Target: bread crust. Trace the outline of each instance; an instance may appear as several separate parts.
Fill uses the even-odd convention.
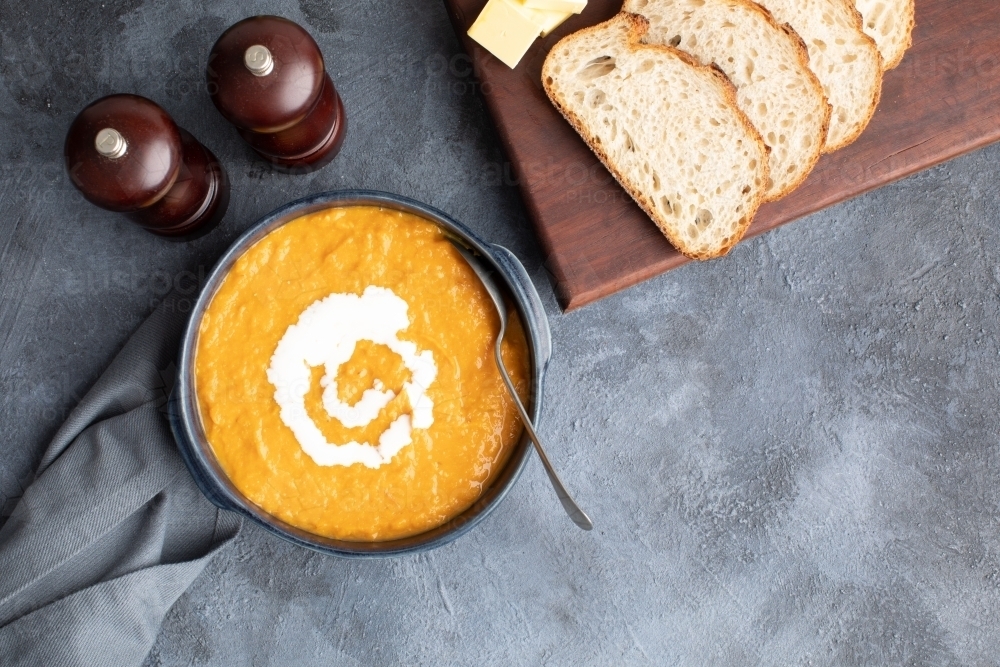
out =
[[[552,47],[543,65],[541,75],[543,88],[556,109],[562,114],[623,188],[637,203],[678,251],[691,259],[704,260],[725,256],[744,235],[763,200],[763,188],[754,193],[745,213],[738,223],[737,231],[725,239],[721,247],[712,253],[702,253],[687,245],[670,230],[668,225],[658,213],[650,197],[629,184],[628,180],[581,120],[552,88],[549,74],[552,63],[552,55],[563,41],[600,31],[617,22],[626,23],[628,30],[627,47],[634,52],[646,49],[666,53],[681,60],[697,70],[708,74],[716,79],[729,107],[736,113],[738,120],[765,158],[769,150],[757,130],[738,106],[736,99],[736,89],[725,74],[715,68],[701,64],[688,54],[669,46],[641,44],[641,37],[648,29],[648,21],[642,16],[625,12],[621,12],[607,21],[571,34]],[[757,161],[761,182],[768,182],[768,161],[764,159]]]

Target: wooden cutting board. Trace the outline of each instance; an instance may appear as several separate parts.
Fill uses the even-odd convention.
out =
[[[465,34],[487,0],[445,0],[456,30],[472,60],[476,76],[510,163],[497,176],[517,182],[546,254],[546,266],[554,278],[559,300],[566,311],[577,308],[690,261],[675,251],[649,219],[613,179],[570,126],[550,104],[540,84],[540,70],[548,50],[565,35],[606,20],[619,11],[622,0],[591,0],[583,13],[570,19],[548,38],[537,40],[515,70],[509,69]],[[762,206],[747,235],[753,236],[1000,139],[1000,0],[917,0],[913,45],[899,66],[885,75],[881,103],[867,130],[853,145],[822,158],[804,184],[784,199]]]

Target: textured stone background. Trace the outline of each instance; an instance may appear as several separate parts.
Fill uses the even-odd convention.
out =
[[[586,535],[565,519],[536,460],[494,516],[460,541],[425,556],[366,562],[338,561],[294,548],[249,526],[234,548],[218,558],[170,614],[147,665],[647,664],[680,665],[993,665],[1000,655],[1000,466],[998,205],[1000,146],[989,148],[746,243],[723,260],[688,266],[570,315],[560,315],[516,189],[494,180],[504,156],[463,62],[442,4],[436,0],[171,3],[0,0],[0,504],[8,514],[44,445],[69,409],[170,285],[200,274],[253,220],[294,197],[337,187],[369,187],[399,192],[442,208],[522,257],[546,301],[555,339],[541,428],[564,477],[598,525]],[[70,120],[88,101],[112,91],[141,93],[157,101],[223,159],[233,179],[233,204],[221,228],[191,245],[167,244],[80,200],[63,174],[60,148]],[[202,87],[205,58],[214,39],[230,24],[253,13],[278,13],[306,25],[319,42],[349,112],[351,128],[341,157],[308,178],[273,174],[257,161],[213,108]]]

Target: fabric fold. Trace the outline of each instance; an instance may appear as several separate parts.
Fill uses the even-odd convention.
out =
[[[177,451],[164,411],[175,372],[174,361],[185,316],[172,294],[141,326],[70,415],[45,452],[35,476],[0,532],[0,655],[5,665],[87,666],[97,664],[109,666],[140,665],[153,643],[166,612],[220,550],[236,536],[242,523],[237,515],[218,509],[201,495]]]

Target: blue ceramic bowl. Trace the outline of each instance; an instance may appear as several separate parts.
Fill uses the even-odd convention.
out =
[[[522,472],[531,448],[531,442],[524,436],[513,451],[506,466],[487,491],[468,509],[443,525],[418,535],[396,540],[376,542],[359,542],[330,539],[307,532],[270,515],[245,497],[227,478],[206,439],[194,391],[194,360],[198,333],[203,314],[234,263],[247,249],[271,231],[296,218],[325,208],[358,205],[372,205],[411,213],[437,224],[449,235],[458,239],[481,256],[493,269],[519,313],[529,345],[531,386],[528,410],[536,424],[539,417],[544,374],[550,356],[551,344],[547,319],[538,295],[523,266],[512,253],[503,247],[487,243],[462,224],[438,210],[411,199],[377,191],[349,190],[317,194],[290,203],[265,216],[240,237],[221,258],[207,279],[185,330],[180,351],[178,379],[170,404],[170,422],[181,454],[202,492],[220,508],[240,513],[276,535],[293,543],[328,554],[346,557],[381,557],[426,551],[448,543],[471,529],[496,507]]]

